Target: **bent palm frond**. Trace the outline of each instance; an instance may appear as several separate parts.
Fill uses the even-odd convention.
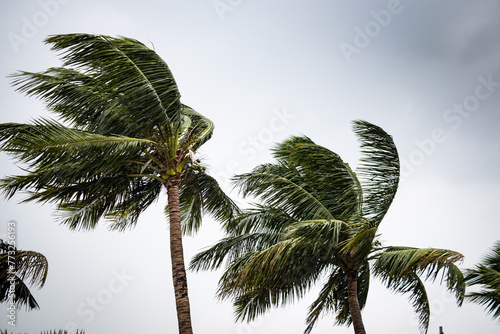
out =
[[[488,314],[491,314],[494,319],[500,322],[500,241],[497,241],[492,248],[477,265],[470,269],[466,270],[466,284],[471,287],[479,287],[481,288],[477,291],[466,294],[465,299],[484,307]]]
[[[64,66],[84,71],[94,79],[94,86],[114,87],[110,93],[113,97],[120,96],[125,103],[119,103],[126,108],[119,108],[121,114],[129,119],[129,126],[127,130],[127,136],[142,137],[151,129],[158,125],[169,135],[175,133],[180,127],[182,106],[180,102],[180,94],[172,74],[166,63],[156,53],[137,40],[123,37],[117,38],[102,35],[80,34],[68,34],[48,37],[45,43],[52,44],[52,50],[61,51]]]
[[[39,288],[43,287],[46,281],[48,272],[48,262],[45,256],[39,252],[19,250],[0,239],[0,302],[5,302],[10,301],[19,308],[25,305],[27,309],[36,309],[40,307],[26,284]]]
[[[391,136],[378,126],[365,121],[358,120],[353,122],[353,128],[361,143],[362,155],[361,162],[358,171],[360,177],[364,195],[363,206],[363,213],[365,217],[373,219],[378,225],[386,214],[395,196],[398,186],[400,174],[399,156],[395,145]]]
[[[463,259],[463,255],[457,252],[444,249],[426,248],[422,249],[418,248],[404,247],[388,247],[376,256],[373,268],[373,273],[377,277],[389,288],[394,291],[402,294],[409,293],[410,298],[418,316],[421,330],[427,333],[430,317],[430,310],[424,285],[419,276],[424,276],[425,279],[435,280],[442,270],[446,276],[446,282],[448,290],[456,295],[458,305],[462,303],[463,295],[465,291],[465,284],[463,275],[455,264]]]
[[[211,214],[217,221],[229,222],[237,216],[240,210],[236,203],[232,200],[224,193],[215,179],[204,172],[204,170],[193,167],[186,171],[182,177],[180,193],[181,218],[183,225],[183,233],[190,234],[197,231],[201,224],[202,216],[206,213]]]

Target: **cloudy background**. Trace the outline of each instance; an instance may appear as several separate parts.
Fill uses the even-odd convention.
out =
[[[350,126],[353,119],[365,119],[380,126],[393,136],[403,163],[403,180],[389,213],[380,227],[385,244],[447,248],[464,253],[462,268],[472,267],[500,236],[499,175],[500,129],[500,4],[496,1],[331,1],[193,0],[186,1],[0,0],[0,80],[1,122],[25,122],[48,114],[41,102],[14,92],[6,76],[18,70],[39,71],[61,63],[42,41],[50,34],[81,32],[133,37],[153,47],[171,67],[185,102],[214,121],[217,129],[201,153],[210,171],[229,193],[228,176],[249,170],[257,164],[270,161],[269,149],[274,142],[302,133],[339,154],[354,167],[358,162],[359,148]],[[7,325],[5,316],[0,316],[0,328],[33,333],[48,329],[83,328],[88,334],[123,333],[177,333],[177,327],[170,267],[167,225],[162,213],[165,197],[144,214],[135,229],[124,233],[109,232],[104,224],[92,232],[72,232],[57,223],[51,206],[18,203],[22,196],[0,202],[0,238],[6,238],[8,221],[17,221],[17,247],[39,251],[48,257],[50,268],[46,287],[34,293],[42,309],[30,312],[18,311],[16,329]],[[250,324],[234,323],[231,304],[214,299],[219,273],[192,273],[188,275],[194,331],[198,333],[219,334],[303,333],[307,307],[315,296],[315,290],[304,301],[274,311]],[[439,284],[428,284],[432,315],[429,333],[437,333],[440,325],[446,333],[496,333],[499,329],[479,305],[466,304],[459,309]],[[407,296],[394,295],[374,279],[368,302],[363,314],[366,328],[370,333],[419,333]],[[208,217],[198,235],[185,239],[186,259],[222,237],[217,224]],[[352,328],[333,327],[333,317],[322,318],[315,333],[352,333]],[[22,172],[5,154],[0,156],[0,177]],[[230,192],[235,201],[239,199],[237,192]]]

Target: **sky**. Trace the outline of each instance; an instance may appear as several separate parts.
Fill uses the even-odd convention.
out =
[[[197,153],[233,200],[244,203],[228,181],[232,175],[249,171],[260,163],[271,162],[270,147],[289,136],[303,134],[338,154],[354,168],[359,160],[359,147],[350,122],[360,118],[378,125],[393,136],[402,164],[402,179],[395,199],[380,228],[383,244],[453,249],[464,254],[461,269],[473,267],[499,238],[500,134],[500,5],[497,1],[431,0],[350,1],[332,0],[289,1],[237,0],[136,1],[124,0],[0,0],[0,122],[26,122],[39,117],[51,117],[40,100],[24,96],[13,89],[7,76],[19,70],[38,71],[61,65],[59,57],[42,42],[48,35],[79,32],[136,38],[156,50],[172,70],[185,103],[215,122],[214,137]],[[16,195],[12,200],[0,199],[0,238],[7,238],[8,223],[15,223],[17,248],[42,252],[50,262],[46,286],[33,292],[41,310],[17,312],[15,328],[7,324],[5,315],[0,317],[0,327],[15,332],[37,333],[43,330],[81,328],[89,334],[122,333],[177,333],[177,325],[170,266],[168,226],[163,213],[165,195],[142,215],[136,228],[122,233],[109,231],[104,221],[95,231],[78,232],[59,225],[52,206],[21,202],[23,195]],[[303,333],[307,309],[319,290],[315,287],[304,300],[273,311],[251,323],[235,323],[231,303],[217,300],[216,291],[220,272],[187,272],[194,332],[208,334]],[[431,310],[429,333],[438,333],[441,325],[445,333],[498,333],[498,327],[480,306],[468,303],[459,308],[439,282],[427,284]],[[393,294],[374,279],[363,316],[368,333],[418,334],[419,329],[407,296]],[[223,237],[218,224],[207,216],[197,236],[184,238],[185,260]],[[324,316],[312,333],[353,333],[353,328],[334,327],[333,316]],[[23,173],[12,159],[0,154],[0,177]]]

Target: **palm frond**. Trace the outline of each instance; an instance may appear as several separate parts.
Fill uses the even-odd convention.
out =
[[[346,163],[341,159],[339,155],[324,147],[316,144],[306,137],[292,137],[277,145],[273,150],[273,156],[281,163],[286,166],[292,167],[297,170],[301,180],[311,189],[316,190],[315,194],[319,201],[325,204],[336,219],[345,219],[353,214],[360,214],[360,210],[362,202],[362,193],[359,182],[356,175]]]
[[[192,167],[183,174],[181,183],[180,196],[181,218],[183,225],[183,232],[186,234],[191,234],[197,231],[201,223],[203,215],[207,213],[213,216],[216,220],[227,224],[238,215],[240,210],[236,203],[225,194],[220,187],[217,181],[203,170]]]
[[[336,253],[335,249],[340,249],[343,243],[341,239],[341,235],[348,227],[345,222],[338,220],[315,219],[315,220],[302,221],[293,223],[288,226],[285,231],[285,238],[299,240],[304,244],[308,243],[310,247],[322,247],[327,254]]]
[[[260,197],[266,206],[273,207],[301,220],[321,217],[327,219],[336,219],[325,205],[317,198],[314,190],[309,187],[301,178],[297,171],[283,166],[267,164],[257,167],[250,173],[238,175],[233,178],[235,185],[238,185],[243,196],[256,196]]]
[[[382,128],[365,121],[358,120],[353,122],[353,128],[361,143],[362,155],[360,166],[358,170],[364,195],[363,206],[363,215],[374,220],[378,224],[380,223],[387,212],[393,200],[398,188],[400,169],[398,152],[391,136],[386,133]]]
[[[410,293],[410,298],[418,315],[422,332],[426,333],[428,328],[430,313],[429,305],[424,286],[418,275],[422,275],[427,279],[435,280],[440,272],[444,271],[443,275],[446,274],[447,289],[456,294],[458,304],[461,304],[465,288],[464,277],[454,263],[461,261],[463,259],[463,255],[457,252],[443,249],[427,248],[423,249],[407,247],[388,247],[377,255],[373,267],[374,275],[379,278],[392,290],[399,293]]]
[[[228,263],[236,261],[239,257],[243,256],[247,253],[251,253],[255,250],[263,250],[268,248],[280,241],[283,237],[279,234],[261,233],[251,233],[236,236],[232,236],[224,238],[212,246],[198,253],[192,258],[189,269],[197,271],[202,270],[212,270],[220,268],[224,261]]]
[[[306,321],[307,326],[303,334],[309,334],[319,319],[321,315],[331,313],[336,314],[336,323],[341,324],[348,323],[349,319],[349,308],[347,304],[347,297],[345,294],[347,287],[347,278],[344,272],[338,268],[334,268],[327,282],[323,286],[317,299],[309,306],[308,314]]]
[[[400,275],[396,277],[387,277],[382,279],[382,282],[385,283],[388,288],[397,293],[408,294],[417,315],[419,323],[419,327],[422,333],[426,334],[428,330],[430,319],[430,306],[426,290],[424,285],[420,278],[415,274],[410,273],[405,275]]]
[[[118,136],[108,136],[72,129],[53,121],[43,119],[30,124],[20,124],[12,123],[0,124],[0,149],[14,156],[22,162],[27,163],[30,168],[36,168],[39,185],[43,181],[50,185],[49,179],[68,180],[73,180],[91,176],[97,173],[106,173],[113,172],[131,159],[137,157],[138,151],[154,143],[148,140]],[[68,166],[70,175],[63,173],[64,168]],[[47,174],[44,181],[42,174]]]
[[[488,314],[491,314],[494,319],[500,321],[500,241],[497,241],[492,248],[480,261],[480,262],[471,269],[467,269],[465,279],[468,286],[473,287],[477,286],[481,288],[477,291],[469,293],[465,296],[467,300],[482,306],[484,307]]]
[[[295,222],[295,219],[282,210],[272,207],[263,205],[256,203],[253,208],[247,209],[242,212],[232,220],[223,225],[226,233],[233,236],[237,236],[241,234],[254,233],[262,232],[263,233],[270,233],[270,234],[283,232],[289,225]]]
[[[48,262],[45,256],[39,252],[20,250],[0,239],[0,302],[10,301],[19,308],[25,305],[27,309],[35,309],[40,307],[26,284],[39,288],[43,287],[46,281],[48,272]],[[14,286],[14,291],[11,290]]]
[[[103,91],[110,94],[114,97],[118,96],[123,97],[118,101],[125,107],[120,110],[129,117],[129,122],[134,128],[129,129],[128,135],[137,136],[143,136],[146,132],[160,124],[167,134],[173,134],[180,127],[182,106],[180,102],[180,94],[172,74],[166,63],[152,50],[136,40],[124,37],[118,38],[102,35],[80,34],[53,35],[45,40],[52,45],[53,50],[60,51],[65,67],[69,67],[93,77],[94,86],[103,86]]]
[[[123,135],[129,133],[130,123],[128,118],[120,113],[125,107],[121,102],[124,96],[120,95],[114,96],[111,89],[105,89],[102,85],[95,81],[93,77],[69,68],[50,68],[44,72],[36,73],[21,71],[12,75],[12,83],[18,91],[22,92],[29,96],[38,97],[47,103],[47,108],[60,116],[62,120],[74,125],[75,129],[85,130],[105,135]]]
[[[182,115],[186,115],[189,120],[188,125],[179,138],[181,142],[181,147],[185,150],[190,150],[195,151],[202,145],[211,138],[214,130],[214,125],[212,121],[204,116],[197,112],[193,109],[183,104]]]

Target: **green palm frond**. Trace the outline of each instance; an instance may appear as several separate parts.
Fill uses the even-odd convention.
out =
[[[463,260],[463,255],[458,252],[444,249],[428,248],[398,247],[393,246],[391,247],[386,247],[377,257],[375,264],[376,273],[384,273],[391,276],[403,273],[414,272],[419,274],[426,273],[428,278],[435,279],[440,270],[452,264]]]
[[[19,308],[23,306],[30,310],[39,308],[39,306],[27,285],[40,288],[43,287],[46,281],[48,272],[48,262],[45,256],[40,253],[32,251],[19,250],[0,239],[0,302],[6,302],[10,300]],[[10,291],[13,285],[15,288],[14,292]]]
[[[256,168],[251,173],[234,176],[235,185],[238,185],[243,196],[259,196],[265,204],[267,206],[276,208],[294,217],[302,217],[302,219],[321,217],[328,219],[336,219],[325,205],[315,197],[314,191],[307,186],[297,170],[282,165],[262,165]]]
[[[289,225],[295,222],[295,219],[282,210],[272,207],[263,205],[256,203],[253,208],[248,209],[242,212],[232,220],[223,225],[227,234],[237,236],[243,234],[259,232],[274,234],[283,232]]]
[[[362,194],[357,177],[346,163],[335,153],[326,148],[316,144],[306,137],[293,137],[277,145],[273,150],[273,156],[281,163],[286,166],[293,167],[299,174],[298,182],[303,182],[311,189],[315,191],[314,195],[318,200],[324,204],[336,219],[344,219],[353,214],[359,214],[362,201]]]
[[[183,223],[183,232],[186,234],[191,234],[197,231],[201,223],[202,216],[207,213],[213,216],[216,220],[228,223],[239,214],[239,208],[221,189],[217,181],[203,170],[194,166],[186,171],[182,177],[182,186],[180,192],[181,214],[181,219]]]
[[[14,304],[16,308],[20,309],[24,307],[28,310],[32,310],[39,309],[40,307],[29,288],[23,281],[23,280],[16,275],[10,275],[8,280],[4,280],[0,281],[0,302],[5,303],[10,303]],[[14,291],[10,290],[13,285],[14,287]]]
[[[415,274],[410,273],[405,275],[400,275],[396,277],[392,277],[382,280],[388,288],[397,293],[406,294],[410,295],[410,300],[416,312],[419,323],[419,327],[422,333],[426,334],[428,330],[430,319],[430,306],[426,290],[424,285],[420,278]]]
[[[479,305],[484,306],[485,310],[496,320],[500,321],[500,241],[497,241],[492,248],[481,260],[478,264],[471,269],[466,270],[466,284],[471,287],[481,287],[478,291],[471,292],[466,295],[466,300],[470,301]]]
[[[304,333],[309,334],[319,319],[321,315],[331,313],[336,315],[336,322],[340,324],[348,323],[349,317],[349,309],[346,300],[347,296],[345,292],[347,288],[347,277],[343,271],[338,268],[334,268],[333,272],[330,275],[328,282],[325,283],[317,299],[310,305],[306,322],[307,326]]]
[[[271,306],[285,305],[303,297],[310,289],[319,277],[326,264],[306,256],[300,258],[299,249],[287,249],[288,256],[296,258],[296,262],[294,266],[287,265],[287,260],[280,261],[276,256],[283,253],[282,249],[293,248],[291,244],[285,241],[276,244],[262,252],[247,252],[229,264],[220,281],[218,295],[223,299],[234,298],[236,309],[237,319],[250,321]]]
[[[95,81],[93,77],[69,68],[51,68],[43,72],[35,73],[21,71],[11,76],[13,85],[21,92],[29,96],[38,97],[46,102],[48,109],[55,112],[62,120],[71,124],[77,129],[90,131],[104,135],[122,135],[131,132],[127,130],[130,126],[128,119],[119,112],[126,107],[119,103],[122,99],[123,95],[113,96],[109,88],[105,90],[103,86]]]
[[[348,227],[344,221],[336,220],[314,219],[316,220],[309,220],[292,223],[286,230],[286,234],[285,237],[289,239],[299,239],[303,242],[309,242],[313,245],[320,245],[325,246],[329,249],[338,248],[341,235]]]
[[[280,241],[283,237],[279,234],[259,233],[253,233],[251,234],[245,234],[237,236],[232,236],[221,239],[219,242],[203,251],[196,254],[191,260],[190,269],[198,271],[200,270],[217,269],[222,265],[225,260],[229,263],[234,261],[248,252],[251,252],[255,249],[264,250]]]
[[[172,134],[180,128],[182,106],[180,102],[180,94],[172,74],[166,63],[153,51],[137,40],[123,37],[117,38],[101,35],[79,34],[68,34],[48,37],[46,42],[52,45],[52,50],[60,51],[65,67],[69,67],[85,73],[92,77],[94,87],[104,87],[104,92],[110,94],[113,98],[118,97],[114,103],[119,103],[123,108],[118,107],[122,115],[129,117],[129,128],[126,135],[142,137],[155,126],[160,125],[167,134]],[[114,87],[110,93],[105,87]]]
[[[188,116],[186,118],[187,123],[186,128],[182,131],[182,135],[180,139],[181,143],[181,147],[185,150],[190,150],[195,151],[208,140],[210,139],[212,135],[214,130],[214,126],[213,122],[209,119],[205,117],[191,108],[183,104],[182,115]]]
[[[447,287],[450,292],[454,293],[457,298],[457,303],[461,305],[465,288],[464,276],[455,264],[463,259],[463,255],[457,252],[443,249],[427,248],[423,249],[407,247],[388,247],[377,255],[373,267],[373,273],[377,277],[389,288],[394,291],[402,294],[409,293],[410,298],[418,316],[422,332],[426,333],[428,328],[430,316],[429,304],[424,286],[419,276],[423,276],[426,279],[435,280],[440,272],[444,271],[442,275],[446,275],[446,279]]]
[[[94,160],[106,158],[111,159],[118,159],[123,156],[125,152],[132,150],[134,154],[140,146],[155,144],[151,140],[118,136],[106,136],[94,133],[72,129],[51,120],[40,119],[32,124],[5,123],[0,125],[1,150],[32,166],[43,166],[55,160],[60,163],[66,163],[79,157]]]
[[[364,195],[363,204],[363,213],[365,217],[372,219],[379,224],[387,212],[395,196],[398,186],[400,173],[399,156],[395,145],[391,136],[378,126],[365,121],[358,120],[353,122],[353,128],[361,143],[362,155],[361,161],[358,171],[360,177]]]

